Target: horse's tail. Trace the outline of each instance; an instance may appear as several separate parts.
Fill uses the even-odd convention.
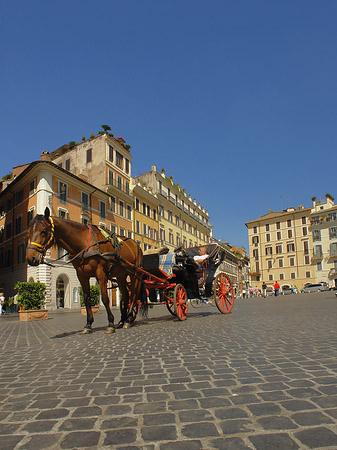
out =
[[[147,294],[144,282],[142,281],[141,280],[140,297],[140,303],[141,301],[140,311],[141,315],[143,318],[147,318],[148,314],[148,303]]]

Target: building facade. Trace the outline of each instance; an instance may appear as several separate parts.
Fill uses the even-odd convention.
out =
[[[181,189],[179,185],[174,183],[172,178],[167,178],[164,171],[158,172],[155,165],[152,165],[151,170],[139,176],[135,177],[135,182],[151,190],[152,194],[157,196],[159,202],[158,209],[159,235],[159,242],[160,246],[166,246],[171,250],[173,250],[181,245],[185,248],[204,244],[210,241],[212,228],[209,222],[209,217],[208,212],[189,195],[186,194],[185,190]]]
[[[31,221],[36,214],[43,214],[46,207],[50,209],[53,216],[69,219],[76,222],[89,223],[111,229],[116,222],[114,213],[108,208],[110,197],[108,193],[99,189],[82,179],[48,161],[36,161],[23,168],[18,174],[0,193],[0,287],[6,297],[15,295],[14,287],[17,281],[38,281],[46,284],[46,308],[55,309],[62,307],[72,309],[80,307],[78,292],[79,282],[72,265],[67,263],[66,257],[53,263],[55,267],[40,265],[35,267],[27,266],[25,259],[25,254],[27,243],[27,229]],[[47,253],[47,258],[54,260],[61,257],[66,253],[61,247],[53,246]]]
[[[273,286],[277,280],[282,288],[290,286],[296,286],[299,290],[305,285],[315,280],[314,268],[311,264],[311,256],[313,245],[312,235],[310,231],[310,220],[311,208],[304,208],[301,204],[298,209],[292,208],[279,212],[274,212],[270,210],[267,214],[246,223],[248,230],[250,262],[250,270],[251,286],[261,289],[263,281],[269,286]]]
[[[326,283],[331,287],[337,287],[337,205],[334,205],[333,199],[329,197],[326,197],[326,201],[318,201],[314,200],[310,218],[310,229],[312,236],[313,242],[312,261],[312,265],[314,269],[316,283],[322,282]]]

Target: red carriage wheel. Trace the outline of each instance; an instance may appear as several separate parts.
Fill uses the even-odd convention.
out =
[[[185,320],[187,315],[188,303],[188,299],[186,291],[183,285],[181,284],[177,284],[174,289],[174,307],[175,313],[179,320]]]
[[[214,299],[218,309],[221,313],[226,314],[230,312],[233,306],[234,302],[234,298],[232,284],[229,277],[224,273],[219,273],[215,278],[213,284]]]

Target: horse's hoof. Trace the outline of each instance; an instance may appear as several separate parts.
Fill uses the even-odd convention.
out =
[[[113,327],[107,327],[104,332],[104,334],[110,334],[115,333],[116,329]]]
[[[81,334],[88,334],[92,333],[92,329],[88,328],[85,328],[81,330],[80,333]]]
[[[123,324],[123,328],[126,329],[131,328],[131,324],[127,322]]]

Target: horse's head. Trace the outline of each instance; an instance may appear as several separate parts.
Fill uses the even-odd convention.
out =
[[[28,229],[28,236],[29,240],[26,255],[26,260],[29,265],[36,266],[43,262],[44,257],[47,250],[52,246],[54,239],[54,224],[52,219],[50,216],[50,211],[46,207],[44,215],[36,215]]]

